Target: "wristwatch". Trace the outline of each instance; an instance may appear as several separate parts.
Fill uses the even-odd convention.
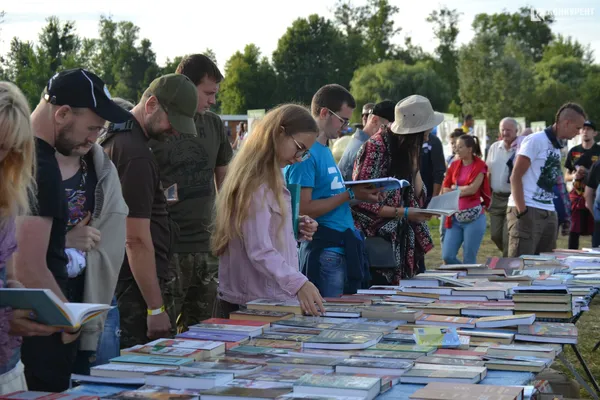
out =
[[[517,219],[519,219],[523,216],[528,212],[528,207],[526,207],[524,211],[520,213],[516,212],[518,213],[516,215]]]

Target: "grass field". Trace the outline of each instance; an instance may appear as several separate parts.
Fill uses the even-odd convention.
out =
[[[593,346],[600,340],[600,296],[597,296],[590,307],[590,311],[585,313],[581,318],[577,324],[579,335],[579,340],[578,347],[583,357],[586,361],[597,381],[600,380],[600,349],[592,353]],[[439,220],[432,220],[430,223],[430,229],[435,245],[434,249],[426,255],[425,262],[428,269],[433,269],[441,264],[441,251],[439,229]],[[478,254],[478,263],[484,263],[488,257],[502,255],[490,238],[489,233],[489,219],[488,222],[488,230],[484,238]],[[575,356],[569,346],[567,346],[566,355],[582,376],[585,376],[583,370],[579,365]],[[569,371],[558,361],[551,367],[563,372],[572,377]],[[567,237],[559,236],[557,248],[567,248]],[[583,237],[580,242],[581,247],[591,247],[591,237]],[[581,394],[582,398],[590,398],[585,391],[581,389]],[[461,253],[459,253],[459,260],[463,259]]]

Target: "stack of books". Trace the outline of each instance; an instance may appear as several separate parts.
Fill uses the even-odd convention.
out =
[[[550,366],[565,344],[577,344],[577,328],[567,320],[577,316],[587,305],[600,286],[576,283],[573,277],[587,274],[592,263],[574,260],[570,266],[561,257],[541,258],[497,259],[483,265],[444,266],[393,286],[373,286],[356,294],[326,299],[324,317],[303,316],[298,302],[257,299],[226,319],[207,319],[171,339],[162,339],[122,350],[121,356],[111,360],[109,364],[93,367],[89,377],[74,376],[82,385],[65,393],[70,398],[153,398],[218,400],[250,398],[257,399],[370,400],[398,385],[423,385],[419,390],[409,386],[412,399],[466,398],[476,396],[494,399],[522,399],[530,389],[485,385],[490,373],[501,371],[538,373]],[[560,274],[561,282],[535,284],[536,280],[548,280]]]

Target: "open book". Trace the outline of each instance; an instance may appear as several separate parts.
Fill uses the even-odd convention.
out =
[[[385,188],[386,191],[395,190],[410,186],[409,182],[405,180],[399,180],[395,178],[389,177],[387,178],[383,178],[367,180],[355,181],[350,181],[344,182],[344,185],[349,186],[364,184],[368,184],[373,185],[373,187],[381,188]]]
[[[36,321],[43,324],[51,326],[77,328],[89,321],[112,309],[111,305],[101,304],[79,303],[64,303],[49,289],[6,288],[0,289],[0,308],[5,307],[16,309],[33,310],[36,315]]]
[[[456,190],[437,196],[433,197],[430,202],[426,209],[411,209],[411,212],[416,213],[432,214],[436,215],[445,216],[450,216],[459,211],[459,205],[460,191]]]

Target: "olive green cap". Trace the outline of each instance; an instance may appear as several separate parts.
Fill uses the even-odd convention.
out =
[[[194,117],[197,110],[198,104],[197,88],[187,76],[179,74],[168,74],[155,79],[149,86],[148,91],[155,96],[168,115],[168,119],[173,129],[179,133],[196,135],[196,129],[194,121]]]

